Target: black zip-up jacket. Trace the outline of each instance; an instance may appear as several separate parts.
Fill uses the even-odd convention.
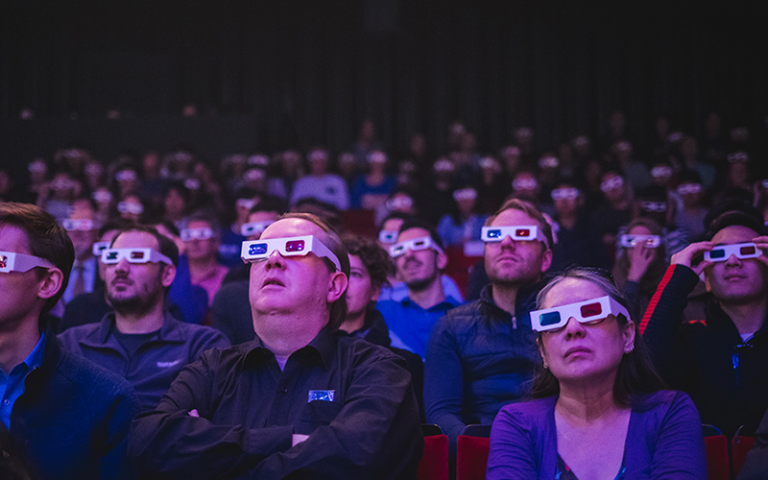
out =
[[[757,425],[768,408],[768,321],[745,343],[733,322],[721,308],[715,299],[711,298],[704,307],[705,318],[683,322],[683,311],[687,303],[687,297],[699,281],[692,269],[681,265],[671,265],[659,285],[639,328],[649,348],[656,368],[671,388],[683,390],[690,395],[700,412],[703,423],[714,425],[731,437],[742,424]]]

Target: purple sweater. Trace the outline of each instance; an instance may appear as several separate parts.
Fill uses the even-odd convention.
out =
[[[698,479],[707,478],[706,462],[701,421],[693,402],[685,393],[674,391],[661,391],[642,398],[633,405],[624,450],[624,460],[627,479]],[[504,479],[554,479],[557,465],[557,439],[554,412],[557,397],[553,396],[527,402],[511,404],[503,407],[493,422],[487,471],[487,480]]]

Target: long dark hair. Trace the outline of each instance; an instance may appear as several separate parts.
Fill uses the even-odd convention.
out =
[[[646,347],[638,329],[638,322],[634,324],[635,333],[634,347],[632,351],[623,355],[619,365],[613,389],[614,399],[617,405],[626,408],[630,408],[638,397],[652,393],[666,388],[665,384],[654,368]],[[567,270],[553,278],[539,293],[537,297],[537,308],[541,309],[542,301],[553,287],[565,279],[572,278],[589,281],[596,285],[620,304],[629,310],[627,301],[609,278],[593,269],[578,267]],[[548,370],[539,365],[534,375],[531,397],[535,399],[556,395],[560,392],[559,380]],[[626,325],[629,319],[620,314],[617,318],[620,326]]]

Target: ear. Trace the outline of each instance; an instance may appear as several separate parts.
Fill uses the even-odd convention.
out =
[[[541,272],[542,274],[546,272],[550,267],[552,263],[552,251],[549,247],[543,252],[542,259],[541,268]]]
[[[43,299],[48,299],[56,295],[63,285],[63,274],[61,270],[57,268],[50,268],[39,285],[37,296]]]
[[[548,365],[546,353],[540,338],[537,338],[536,341],[537,346],[540,354],[542,358],[542,362],[545,369],[547,369]]]
[[[327,296],[327,301],[329,304],[334,302],[338,300],[343,295],[347,288],[348,283],[348,279],[346,275],[341,272],[335,272],[331,274],[329,281],[329,288]]]
[[[371,303],[372,302],[376,302],[381,292],[381,286],[372,286],[372,294],[370,298]]]
[[[176,266],[163,264],[164,268],[161,274],[161,282],[164,287],[170,287],[174,280],[176,275]]]
[[[435,252],[437,253],[436,260],[436,265],[439,270],[442,271],[447,267],[448,259],[447,255],[443,252]]]
[[[628,320],[627,324],[623,326],[622,336],[623,344],[623,350],[625,354],[631,352],[634,348],[634,344],[636,332],[635,324],[632,320]]]

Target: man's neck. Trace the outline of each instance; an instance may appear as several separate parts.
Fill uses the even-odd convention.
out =
[[[763,326],[768,310],[768,298],[763,297],[758,300],[746,303],[727,303],[721,302],[720,306],[725,313],[730,317],[740,334],[752,334],[756,332]]]
[[[261,340],[265,347],[271,351],[277,356],[288,357],[296,351],[308,345],[318,334],[320,330],[312,330],[304,329],[297,331],[286,331],[285,325],[293,325],[297,324],[295,316],[290,314],[283,315],[278,313],[270,314],[263,314],[253,311],[254,321],[254,326],[260,325],[260,328],[255,328],[255,332]],[[273,318],[267,320],[263,319],[257,319],[257,315],[268,315]],[[327,319],[328,312],[326,310],[325,314]],[[270,326],[277,326],[271,329]]]
[[[442,285],[442,280],[441,275],[438,275],[428,287],[423,290],[418,291],[414,291],[409,288],[408,293],[410,300],[417,304],[423,309],[427,309],[445,301],[446,297]]]
[[[140,334],[153,332],[158,330],[162,327],[164,319],[164,306],[163,302],[159,302],[147,312],[119,312],[115,311],[116,326],[121,333],[128,334]]]
[[[39,341],[41,336],[38,328],[37,315],[14,323],[15,328],[3,328],[0,332],[0,368],[7,376],[11,372],[13,368],[23,362],[35,347]]]
[[[520,288],[520,285],[512,285],[492,284],[492,297],[495,303],[498,307],[514,316],[516,311],[516,301],[518,292]]]

